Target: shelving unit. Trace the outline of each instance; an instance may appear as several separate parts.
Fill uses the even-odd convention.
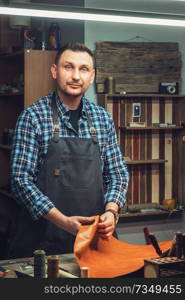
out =
[[[21,93],[0,93],[0,97],[9,97],[22,96],[25,94]]]
[[[169,199],[173,198],[181,205],[185,205],[185,189],[184,185],[185,179],[185,127],[183,126],[185,119],[185,95],[146,94],[128,94],[124,95],[118,94],[98,94],[98,104],[104,107],[110,113],[113,118],[121,150],[126,160],[130,177],[129,186],[127,194],[127,200],[128,204],[158,203],[162,204],[164,199]],[[133,103],[140,103],[141,111],[141,115],[137,118],[133,116]],[[146,125],[142,127],[134,127],[127,125],[133,122],[144,122]],[[173,126],[168,125],[163,127],[153,126],[152,123],[169,124],[173,124]]]
[[[150,130],[157,131],[163,131],[176,130],[180,130],[184,128],[183,126],[179,126],[171,127],[173,126],[163,127],[154,127],[152,126],[148,127],[150,126],[146,127],[131,127],[128,126],[124,127],[119,127],[121,130],[126,131],[124,130],[129,131],[152,131]]]
[[[125,160],[128,166],[129,165],[136,165],[151,164],[163,164],[167,162],[166,160],[162,159],[154,159],[150,160]]]
[[[22,110],[41,97],[47,94],[55,89],[55,85],[50,72],[50,67],[54,60],[57,51],[26,50],[22,50],[17,52],[0,56],[0,85],[6,84],[13,87],[14,80],[22,74],[23,80],[24,80],[22,89],[17,92],[13,92],[9,91],[0,93],[0,171],[0,215],[7,213],[7,218],[12,215],[11,210],[15,205],[10,192],[10,161],[11,145],[5,145],[3,142],[3,132],[5,128],[14,129],[18,117]]]

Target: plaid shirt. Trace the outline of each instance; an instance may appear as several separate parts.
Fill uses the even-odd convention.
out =
[[[19,117],[16,125],[11,154],[11,180],[12,194],[18,203],[24,205],[31,215],[34,220],[38,219],[47,213],[54,205],[51,200],[38,189],[35,184],[37,179],[37,173],[41,166],[44,158],[47,152],[49,143],[53,136],[53,124],[51,106],[52,92],[31,105],[22,112]],[[69,119],[69,111],[57,95],[57,104],[59,112],[60,137],[70,137],[91,138],[87,121],[86,112],[88,113],[94,127],[95,127],[100,149],[101,163],[104,187],[104,192],[105,204],[108,202],[115,202],[121,207],[123,206],[128,185],[128,171],[119,148],[116,135],[113,121],[109,114],[101,107],[90,102],[86,98],[82,97],[82,113],[79,122],[79,131],[78,133],[73,129]]]

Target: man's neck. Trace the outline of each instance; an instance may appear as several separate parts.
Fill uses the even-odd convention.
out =
[[[57,91],[60,99],[64,104],[64,105],[68,107],[69,110],[75,110],[79,107],[82,97],[82,96],[77,97],[69,96],[63,93],[62,94],[59,90]]]

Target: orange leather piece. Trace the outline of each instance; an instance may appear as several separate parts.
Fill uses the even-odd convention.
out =
[[[138,270],[144,266],[144,259],[149,259],[153,258],[158,257],[152,245],[139,245],[131,244],[118,240],[112,236],[109,240],[105,240],[99,237],[97,233],[97,227],[99,220],[99,216],[95,216],[95,222],[91,225],[85,225],[81,226],[76,238],[74,246],[74,253],[76,257],[77,262],[81,268],[85,266],[89,268],[89,277],[94,278],[111,278],[128,274]],[[172,241],[166,241],[164,242],[160,242],[159,245],[162,251],[168,250],[171,246]]]

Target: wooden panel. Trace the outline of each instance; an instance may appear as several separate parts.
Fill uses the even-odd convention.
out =
[[[179,96],[141,95],[128,95],[121,97],[110,95],[101,95],[101,103],[106,103],[105,108],[109,110],[114,118],[117,126],[122,128],[119,133],[121,149],[125,156],[131,159],[127,164],[130,177],[129,185],[127,195],[127,200],[129,204],[156,203],[162,203],[166,197],[170,198],[173,196],[180,204],[185,203],[185,190],[184,186],[185,176],[185,143],[182,142],[182,136],[185,136],[185,128],[178,125],[175,129],[172,127],[167,130],[163,128],[153,130],[151,126],[154,123],[175,123],[179,125],[179,121],[185,121],[185,96]],[[128,128],[127,123],[136,120],[132,115],[132,107],[134,102],[141,102],[141,117],[136,121],[146,122],[148,128]],[[108,103],[105,102],[108,97]]]
[[[120,105],[119,122],[120,126],[124,126],[125,124],[125,104],[124,100],[120,100]],[[125,149],[126,139],[125,135],[121,134],[121,132],[119,129],[119,140],[120,146],[125,156]]]
[[[151,173],[152,171],[152,203],[159,202],[159,171],[158,166],[154,165],[152,167]],[[159,133],[153,133],[152,136],[152,159],[158,159],[159,157]],[[152,104],[152,123],[159,123],[159,100],[158,98],[154,98]]]
[[[160,42],[162,43],[148,42],[137,43],[131,42],[97,42],[95,55],[96,57],[96,82],[101,83],[105,82],[106,78],[113,75],[117,91],[118,93],[121,88],[128,92],[143,92],[147,93],[154,92],[159,93],[159,82],[181,82],[181,54],[178,48],[178,43],[170,43]]]
[[[54,60],[56,53],[56,51],[49,51],[31,50],[27,50],[29,51],[25,51],[25,73],[24,71],[25,77],[25,107],[29,106],[31,104],[37,100],[41,97],[47,94],[55,89],[55,83],[53,79],[52,81],[50,68]]]
[[[160,165],[159,168],[160,179],[159,184],[159,201],[161,205],[165,197],[165,166]],[[165,142],[165,136],[163,132],[160,132],[159,135],[159,157],[162,159],[166,158],[165,157],[165,145],[164,140]],[[159,122],[161,123],[165,123],[165,100],[164,102],[163,98],[159,97],[159,103],[160,107],[159,112]]]
[[[112,117],[113,119],[113,102],[109,99],[107,99],[107,101],[106,108],[109,113]]]
[[[165,165],[165,199],[171,199],[172,197],[172,134],[170,133],[166,133],[165,136],[165,158],[168,162]],[[165,110],[165,123],[172,123],[172,101],[171,99],[167,99],[166,101]]]
[[[144,164],[144,166],[140,167],[140,199],[139,203],[146,203],[147,198],[146,181],[147,168]],[[141,132],[140,135],[140,159],[142,160],[146,160],[146,149],[147,145],[146,140],[146,134],[145,132]],[[145,98],[142,102],[141,100],[141,116],[140,121],[142,122],[146,122],[147,106],[147,102]]]
[[[151,203],[152,201],[152,182],[151,169],[151,165],[147,167],[147,180],[146,178],[147,184],[146,182],[147,186],[146,188],[147,192],[147,197],[146,201],[147,203]],[[152,157],[152,133],[148,132],[146,136],[146,145],[147,143],[146,150],[146,157],[147,159],[151,159]],[[147,114],[146,116],[147,124],[150,125],[152,124],[152,103],[151,98],[147,98]]]
[[[147,168],[144,164],[144,166],[140,167],[140,199],[139,203],[146,203],[147,190],[146,189],[146,180]]]
[[[115,128],[117,135],[118,136],[119,120],[119,112],[120,106],[119,108],[120,103],[121,102],[116,99],[113,103],[113,116]]]
[[[139,202],[139,190],[140,188],[139,183],[140,175],[140,171],[137,165],[133,168],[133,204],[138,204]],[[135,160],[139,160],[140,156],[140,151],[139,153],[140,148],[140,144],[139,135],[138,133],[134,134],[133,133],[132,141],[133,147],[132,145],[133,150],[133,154],[132,159]]]

